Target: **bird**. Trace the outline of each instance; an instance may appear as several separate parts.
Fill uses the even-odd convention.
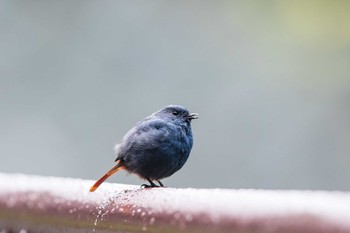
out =
[[[146,180],[150,183],[140,186],[144,188],[164,187],[161,179],[171,176],[184,166],[189,156],[193,145],[193,138],[191,125],[192,119],[198,119],[198,113],[190,113],[185,107],[178,105],[168,105],[145,118],[128,131],[122,139],[120,143],[115,146],[116,157],[114,166],[109,170],[98,180],[92,185],[89,191],[93,192],[108,178],[120,170],[125,170],[130,173],[138,175],[142,179]],[[159,185],[154,184],[155,180]]]

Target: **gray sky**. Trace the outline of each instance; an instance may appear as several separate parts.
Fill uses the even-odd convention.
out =
[[[2,1],[0,14],[0,172],[33,174],[98,179],[113,163],[115,158],[113,147],[135,123],[151,113],[169,104],[180,104],[200,114],[200,119],[193,122],[194,146],[190,157],[183,169],[164,181],[166,185],[176,187],[193,187],[350,190],[350,142],[350,29],[343,25],[350,21],[348,1],[321,2],[315,1],[224,1],[220,2],[182,1]],[[108,181],[124,183],[143,184],[139,178],[120,172]]]

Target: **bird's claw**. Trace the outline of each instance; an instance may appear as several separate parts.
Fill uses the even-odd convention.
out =
[[[141,188],[154,188],[159,187],[161,186],[153,185],[143,184],[142,183]]]

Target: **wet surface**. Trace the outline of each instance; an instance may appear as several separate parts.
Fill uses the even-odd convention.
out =
[[[93,193],[88,193],[91,181],[55,178],[29,177],[21,175],[10,175],[0,174],[0,179],[5,176],[5,180],[12,180],[11,184],[0,183],[0,225],[1,233],[14,232],[28,233],[53,232],[177,232],[186,230],[186,232],[323,232],[350,232],[350,223],[347,218],[350,214],[350,197],[349,193],[327,192],[267,191],[259,190],[180,189],[165,188],[145,189],[134,186],[104,183],[100,189]]]

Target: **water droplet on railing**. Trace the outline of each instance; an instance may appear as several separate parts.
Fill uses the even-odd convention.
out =
[[[187,214],[185,217],[185,218],[187,222],[191,222],[193,220],[193,216],[191,214]]]
[[[149,222],[150,226],[151,225],[155,222],[155,218],[153,217],[152,217]]]
[[[93,232],[97,231],[96,230],[96,228],[98,221],[102,221],[104,218],[109,212],[108,210],[104,211],[109,204],[113,201],[112,198],[106,198],[106,199],[102,201],[102,203],[97,207],[98,213],[97,211],[97,215],[94,222]]]

